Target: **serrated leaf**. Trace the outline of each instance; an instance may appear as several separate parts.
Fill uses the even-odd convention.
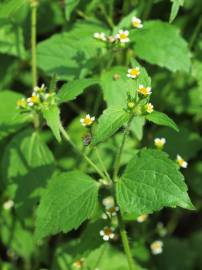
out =
[[[61,126],[60,115],[60,111],[58,107],[56,106],[51,106],[50,108],[46,109],[43,111],[43,115],[47,122],[48,127],[49,126],[57,140],[59,141],[57,142],[61,142],[60,128]]]
[[[99,84],[99,80],[93,79],[82,79],[78,80],[71,81],[68,83],[64,84],[58,93],[59,101],[61,102],[65,102],[73,100],[79,95],[87,88],[92,85],[97,84]]]
[[[14,197],[15,207],[18,214],[22,218],[31,214],[32,214],[33,207],[37,203],[41,193],[41,189],[45,186],[47,181],[51,176],[55,168],[54,163],[54,158],[51,152],[41,139],[40,134],[29,129],[23,131],[12,138],[12,139],[7,145],[5,149],[1,166],[3,174],[3,183],[6,187],[11,184],[16,186]]]
[[[65,173],[55,176],[50,182],[48,186],[47,190],[43,196],[37,211],[36,230],[36,238],[40,239],[49,235],[56,234],[60,232],[68,232],[79,227],[83,221],[90,218],[93,214],[96,208],[98,200],[98,191],[99,185],[92,178],[85,174],[76,170],[71,172]]]
[[[92,142],[94,145],[99,143],[105,140],[114,134],[117,130],[123,126],[123,124],[127,122],[129,118],[129,113],[128,113],[120,106],[111,106],[105,110],[98,120],[98,123],[93,133],[93,138]]]
[[[46,40],[39,43],[37,47],[38,66],[49,75],[57,74],[58,78],[64,80],[71,80],[77,78],[84,78],[95,65],[97,65],[97,57],[105,52],[105,44],[96,40],[92,35],[96,32],[106,32],[107,30],[103,25],[96,22],[86,22],[82,21],[75,24],[73,29],[69,31],[60,34],[56,34],[52,36]]]
[[[194,208],[187,193],[187,187],[184,181],[184,178],[175,162],[169,159],[167,154],[159,150],[142,150],[130,161],[123,175],[117,184],[116,191],[117,200],[123,212],[132,213],[139,215],[156,211],[161,209],[164,207],[174,207],[179,206],[188,209],[193,210]]]
[[[65,16],[67,20],[69,20],[72,12],[76,7],[79,3],[81,1],[79,0],[65,0]]]
[[[172,4],[170,16],[169,21],[170,23],[173,22],[173,21],[176,17],[178,13],[180,6],[183,6],[184,2],[184,0],[171,0]]]
[[[165,114],[161,112],[157,111],[153,111],[152,113],[147,115],[146,118],[148,120],[158,125],[165,126],[167,126],[173,129],[178,132],[179,130],[177,126],[173,120]]]
[[[180,36],[179,31],[176,27],[167,23],[157,20],[152,21],[148,21],[144,23],[144,28],[139,31],[133,30],[130,34],[130,38],[134,43],[134,49],[137,56],[144,60],[149,62],[149,63],[158,65],[166,68],[172,71],[176,71],[178,70],[188,72],[190,68],[190,53],[186,41]]]
[[[136,66],[140,68],[140,74],[137,78],[133,80],[127,77],[127,68],[126,68],[122,66],[116,66],[107,71],[103,72],[101,78],[101,84],[103,91],[104,98],[108,106],[112,106],[117,105],[126,106],[127,98],[127,92],[130,92],[133,97],[140,84],[150,86],[151,82],[150,78],[147,73],[146,71],[137,61],[133,60],[132,65],[132,67],[136,67]]]

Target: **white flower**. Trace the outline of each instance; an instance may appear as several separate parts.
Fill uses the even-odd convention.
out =
[[[129,36],[128,38],[129,34],[129,31],[125,30],[126,31],[122,30],[119,30],[118,34],[115,36],[117,40],[118,39],[121,43],[126,43],[130,41]]]
[[[91,117],[88,113],[85,117],[85,118],[80,119],[80,123],[84,126],[91,126],[95,120],[95,117]]]
[[[114,198],[111,196],[107,196],[109,197],[105,197],[102,201],[102,203],[107,209],[107,207],[111,207],[115,206]]]
[[[100,235],[101,235],[104,241],[109,241],[109,240],[114,238],[115,237],[114,228],[110,227],[107,227],[107,226],[103,228],[104,229],[100,231]]]
[[[138,28],[142,28],[143,26],[141,19],[140,19],[136,17],[132,17],[132,23],[133,27]]]
[[[138,93],[139,93],[144,96],[148,96],[151,95],[152,91],[151,92],[151,87],[146,87],[142,85],[139,85],[138,89]]]
[[[140,68],[139,67],[135,67],[135,68],[128,69],[127,77],[135,79],[133,78],[136,78],[138,75],[139,77],[140,72]]]
[[[153,111],[154,106],[150,103],[147,103],[145,106],[146,112],[148,113],[152,113]]]
[[[148,219],[148,215],[146,214],[144,214],[142,215],[138,217],[137,216],[137,221],[138,223],[142,223]]]
[[[31,97],[27,99],[27,102],[29,106],[33,106],[35,104],[39,103],[40,100],[38,95],[34,93],[33,93]]]
[[[177,157],[176,162],[177,160],[178,165],[183,168],[187,168],[188,164],[188,162],[186,162],[178,153]]]
[[[3,208],[6,210],[10,210],[14,205],[14,201],[12,200],[8,200],[3,203]]]
[[[37,93],[45,92],[46,89],[45,84],[43,84],[39,87],[40,86],[35,86],[34,88],[34,92]]]
[[[150,246],[152,254],[155,255],[161,254],[163,251],[163,242],[159,240],[157,240],[153,242]]]
[[[164,138],[155,138],[154,141],[155,146],[159,149],[162,149],[164,146],[166,142],[166,139]]]
[[[104,32],[99,33],[97,32],[95,33],[94,34],[94,38],[95,38],[99,40],[106,41],[107,40],[106,35]]]

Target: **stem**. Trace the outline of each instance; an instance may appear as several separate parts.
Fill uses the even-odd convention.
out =
[[[116,177],[117,178],[120,166],[121,157],[124,147],[126,139],[127,136],[129,131],[131,122],[133,118],[133,116],[131,116],[124,131],[123,137],[120,147],[116,156],[115,163],[114,167],[113,180],[116,181]]]
[[[37,69],[36,52],[36,44],[37,26],[37,12],[38,0],[31,0],[31,52],[32,58],[31,62],[32,70],[32,87],[34,88],[37,84]]]
[[[190,49],[192,48],[199,33],[202,26],[202,18],[201,16],[196,27],[191,37],[189,45]]]
[[[97,147],[96,146],[94,147],[98,160],[99,161],[104,173],[105,173],[106,176],[108,181],[111,182],[111,179],[108,173],[105,165],[102,159],[99,151]]]
[[[119,212],[118,215],[118,220],[120,231],[120,233],[124,249],[125,253],[127,257],[128,262],[129,270],[138,270],[139,268],[135,262],[132,256],[132,253],[130,248],[129,241],[127,235],[126,228],[125,230],[125,225],[122,218],[121,212]],[[116,181],[117,176],[119,171],[120,165],[121,156],[123,151],[127,135],[128,135],[130,127],[131,122],[134,116],[132,114],[129,119],[126,127],[124,131],[123,138],[119,149],[116,157],[115,162],[113,178],[113,182],[115,182],[115,186],[117,184]]]
[[[139,268],[134,261],[132,255],[128,239],[127,234],[125,227],[125,225],[122,219],[121,214],[119,214],[118,217],[119,225],[120,229],[120,233],[124,249],[125,253],[127,257],[128,262],[129,270],[138,270]]]
[[[65,130],[62,126],[60,126],[60,130],[62,134],[66,140],[72,147],[75,151],[76,152],[80,155],[87,161],[89,165],[91,165],[100,176],[100,177],[104,179],[106,178],[102,171],[98,168],[96,164],[89,158],[88,158],[86,154],[82,153],[72,141],[69,136]]]

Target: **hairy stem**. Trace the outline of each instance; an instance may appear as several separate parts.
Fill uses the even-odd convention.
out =
[[[113,180],[116,181],[116,177],[117,178],[120,166],[121,157],[124,147],[126,139],[127,136],[129,131],[131,122],[133,118],[133,116],[131,116],[124,131],[123,138],[119,149],[115,159],[114,170],[113,176]]]
[[[124,251],[127,257],[128,262],[129,270],[138,270],[139,268],[135,262],[132,256],[132,252],[131,251],[127,234],[125,227],[125,225],[122,218],[121,211],[118,215],[118,220],[121,238],[124,249]],[[133,114],[129,119],[126,127],[124,131],[123,138],[119,149],[116,157],[115,162],[113,177],[113,181],[115,184],[116,185],[118,173],[119,172],[121,157],[123,152],[126,139],[129,132],[131,122],[133,118]]]
[[[75,151],[77,153],[84,158],[89,165],[94,168],[96,172],[100,175],[101,178],[106,179],[105,175],[97,166],[86,154],[82,153],[72,141],[67,133],[63,127],[61,125],[60,130],[63,135],[63,136],[66,140],[72,147]]]
[[[94,147],[98,160],[99,161],[103,171],[105,174],[108,181],[111,182],[111,180],[110,176],[107,171],[106,167],[102,158],[101,157],[100,153],[97,147],[96,146]]]
[[[132,255],[130,247],[129,242],[127,235],[127,233],[126,231],[124,222],[123,222],[121,214],[119,214],[118,217],[120,232],[121,237],[125,253],[127,257],[128,262],[129,270],[138,270],[139,268],[136,263],[135,263],[133,258]]]
[[[31,0],[31,52],[32,58],[31,62],[32,70],[32,87],[34,88],[37,84],[37,69],[36,52],[36,44],[37,26],[37,14],[38,0]]]

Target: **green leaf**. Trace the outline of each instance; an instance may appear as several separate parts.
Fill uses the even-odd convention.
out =
[[[85,174],[76,170],[71,172],[65,173],[55,176],[50,182],[46,191],[43,196],[39,207],[37,211],[36,230],[36,238],[40,239],[46,236],[59,233],[60,232],[68,232],[79,227],[83,221],[90,218],[93,214],[96,208],[98,200],[98,191],[99,185],[92,178]]]
[[[144,84],[142,85],[150,86],[151,82],[150,78],[144,68],[140,66],[138,62],[134,60],[132,64],[133,67],[137,67],[136,66],[140,67],[140,75],[137,79],[133,80],[127,77],[127,68],[120,66],[116,66],[107,71],[103,72],[102,76],[101,77],[101,86],[103,90],[104,98],[108,106],[120,105],[125,107],[126,106],[127,98],[127,92],[129,92],[134,96],[138,88],[139,84]]]
[[[60,111],[58,107],[56,106],[51,106],[50,108],[46,109],[43,111],[43,115],[47,122],[48,127],[49,126],[57,140],[59,141],[57,142],[61,142],[60,128],[61,126],[60,115]]]
[[[156,20],[157,21],[149,21],[144,23],[144,28],[139,31],[133,30],[130,35],[131,41],[135,42],[134,43],[134,49],[138,57],[152,64],[155,64],[168,69],[172,71],[176,71],[178,70],[188,72],[190,68],[190,53],[186,42],[180,35],[178,29],[174,26],[164,22]]]
[[[107,139],[111,136],[129,120],[129,113],[128,113],[120,106],[111,106],[105,110],[98,120],[98,123],[96,127],[95,126],[95,130],[93,133],[93,138],[92,142],[94,145],[99,143]]]
[[[146,118],[148,120],[158,125],[165,126],[167,126],[173,129],[178,132],[179,130],[177,126],[173,120],[165,114],[161,112],[157,111],[153,111],[152,113],[147,115]]]
[[[142,150],[130,161],[123,175],[116,185],[116,194],[118,203],[120,206],[122,211],[128,213],[134,213],[138,215],[149,213],[162,209],[164,207],[174,207],[179,206],[184,208],[193,210],[194,208],[187,193],[187,187],[184,181],[184,177],[179,171],[177,164],[168,158],[168,155],[162,151],[158,150]]]
[[[64,84],[58,93],[59,101],[61,102],[65,102],[73,100],[79,95],[83,93],[84,90],[90,86],[94,85],[95,84],[99,84],[99,80],[93,79],[81,79],[79,80],[75,80],[68,83]]]
[[[1,102],[0,111],[0,139],[2,139],[5,137],[21,128],[26,119],[24,115],[20,114],[20,113],[16,108],[16,104],[17,100],[23,97],[23,95],[13,91],[7,90],[0,92],[0,98]]]
[[[0,21],[1,22],[0,35],[0,53],[8,54],[9,55],[17,56],[21,58],[24,58],[25,54],[24,41],[22,29],[17,25],[11,24],[13,23],[2,22]]]
[[[12,18],[18,10],[22,7],[27,3],[29,2],[25,0],[7,0],[0,4],[0,18]]]
[[[178,13],[180,6],[183,6],[184,2],[184,0],[171,0],[172,4],[172,5],[169,21],[170,23],[173,22],[173,21],[176,17]]]
[[[76,7],[79,3],[81,1],[79,0],[65,0],[65,16],[67,20],[69,20],[72,12]]]
[[[42,188],[45,187],[47,181],[51,176],[55,168],[54,163],[54,158],[52,154],[48,148],[41,139],[40,134],[31,130],[25,130],[13,137],[11,141],[7,145],[4,152],[1,166],[3,175],[3,184],[7,187],[10,183],[16,187],[14,196],[13,200],[14,200],[17,213],[23,218],[32,214],[33,209],[36,205],[41,194]]]
[[[73,29],[69,31],[60,34],[56,34],[52,36],[46,40],[39,43],[37,47],[37,52],[38,66],[49,75],[57,74],[58,79],[67,80],[72,80],[76,78],[84,78],[89,72],[93,68],[98,64],[98,57],[105,52],[105,44],[95,39],[92,35],[96,32],[106,32],[107,29],[101,24],[94,22],[84,22],[82,21],[75,24]]]

